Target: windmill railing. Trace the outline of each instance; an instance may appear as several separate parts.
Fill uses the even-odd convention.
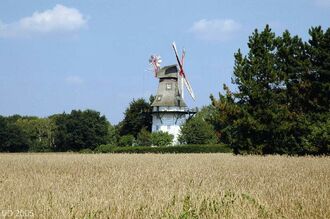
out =
[[[191,114],[196,114],[198,112],[198,108],[197,107],[195,108],[190,108],[190,109],[187,107],[153,107],[153,111],[151,112],[156,113],[165,113],[163,112],[170,113],[174,113]]]

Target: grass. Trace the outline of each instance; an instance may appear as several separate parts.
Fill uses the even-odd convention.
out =
[[[213,218],[330,218],[330,157],[298,157],[276,156],[235,156],[231,154],[92,154],[51,153],[47,154],[0,154],[0,215],[9,211],[33,212],[34,218]]]

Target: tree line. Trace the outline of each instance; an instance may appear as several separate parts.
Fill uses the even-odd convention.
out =
[[[52,115],[46,118],[40,118],[33,116],[24,116],[16,115],[5,117],[0,115],[0,152],[56,152],[69,151],[94,150],[101,145],[122,146],[131,146],[135,145],[146,146],[156,145],[157,146],[164,146],[172,144],[173,136],[167,133],[161,132],[151,133],[151,124],[152,120],[151,113],[151,103],[141,98],[131,102],[124,114],[124,119],[117,125],[113,125],[107,120],[105,116],[94,110],[73,110],[69,113],[65,113]]]
[[[94,110],[73,110],[69,113],[56,114],[45,118],[40,118],[33,116],[24,116],[16,115],[5,117],[0,115],[0,152],[54,152],[73,151],[90,150],[101,151],[109,146],[167,146],[172,144],[174,136],[164,132],[155,132],[151,133],[152,119],[152,109],[151,104],[154,97],[151,96],[149,102],[142,98],[131,101],[124,114],[124,119],[116,125],[112,125],[105,116]],[[193,127],[203,127],[204,130],[191,132],[188,126],[183,127],[180,137],[181,144],[200,144],[209,143],[209,136],[205,135],[205,130],[211,134],[213,138],[212,144],[216,142],[215,133],[211,125],[200,118],[187,122]],[[193,137],[186,137],[193,135]]]
[[[320,27],[312,27],[309,31],[309,39],[306,43],[298,36],[292,36],[287,30],[280,36],[276,36],[268,25],[261,32],[256,29],[248,39],[248,51],[245,55],[239,50],[234,54],[235,62],[232,80],[234,87],[233,91],[224,83],[223,88],[224,92],[220,92],[218,97],[210,96],[210,105],[204,107],[192,118],[182,126],[179,141],[182,145],[189,144],[225,144],[230,146],[236,154],[330,154],[330,107],[329,103],[330,89],[330,27],[325,31]],[[133,100],[124,112],[124,119],[116,125],[112,125],[105,117],[93,110],[74,110],[69,113],[56,114],[46,118],[30,117],[16,115],[7,117],[0,116],[0,151],[78,151],[86,149],[95,150],[106,145],[127,146],[163,146],[170,145],[173,139],[172,135],[162,132],[151,133],[153,95],[149,100],[141,99]]]
[[[33,151],[36,152],[64,151],[70,150],[75,151],[86,148],[90,148],[93,149],[100,144],[106,143],[109,123],[104,116],[100,116],[100,113],[92,110],[87,110],[83,111],[77,110],[73,110],[70,114],[63,113],[50,116],[46,118],[42,118],[16,115],[7,117],[0,116],[0,151],[11,152]]]

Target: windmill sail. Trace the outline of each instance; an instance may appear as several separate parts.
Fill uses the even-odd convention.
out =
[[[181,93],[182,91],[181,95],[184,100],[184,76],[183,78],[184,74],[180,74],[180,77],[179,77],[181,80],[180,79],[181,83]],[[185,51],[183,48],[181,59],[181,64],[183,68],[185,56]]]
[[[186,76],[183,68],[183,64],[185,55],[185,51],[183,51],[182,57],[182,61],[180,61],[177,50],[175,42],[174,43],[173,41],[172,46],[174,50],[177,61],[180,69],[179,73],[181,81],[181,95],[183,99],[183,82],[193,100],[195,100],[195,96],[192,88],[189,81],[188,80]]]
[[[180,89],[180,93],[182,98],[184,99],[184,78],[183,77],[179,75],[180,87],[179,85]]]
[[[190,83],[186,77],[184,77],[184,83],[189,93],[193,100],[195,100],[195,96],[192,88],[190,84]]]

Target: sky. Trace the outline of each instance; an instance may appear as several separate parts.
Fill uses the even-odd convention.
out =
[[[181,1],[175,0],[113,1],[89,0],[83,1],[23,0],[0,0],[0,115],[6,116],[15,114],[44,117],[57,113],[70,112],[74,109],[93,109],[106,116],[113,125],[123,120],[125,110],[133,99],[143,98],[148,99],[151,94],[156,95],[158,83],[147,61],[152,53],[162,56],[162,65],[176,64],[176,60],[170,44],[175,41],[180,53],[182,48],[186,48],[185,71],[196,96],[195,102],[186,94],[184,99],[190,108],[210,105],[210,94],[217,96],[222,90],[222,84],[226,83],[230,88],[235,89],[231,82],[234,60],[234,54],[239,48],[246,54],[248,38],[256,27],[261,31],[267,23],[277,35],[288,29],[292,34],[301,36],[304,40],[308,40],[308,28],[320,25],[325,29],[330,27],[330,0],[252,0],[248,1],[228,0]]]

